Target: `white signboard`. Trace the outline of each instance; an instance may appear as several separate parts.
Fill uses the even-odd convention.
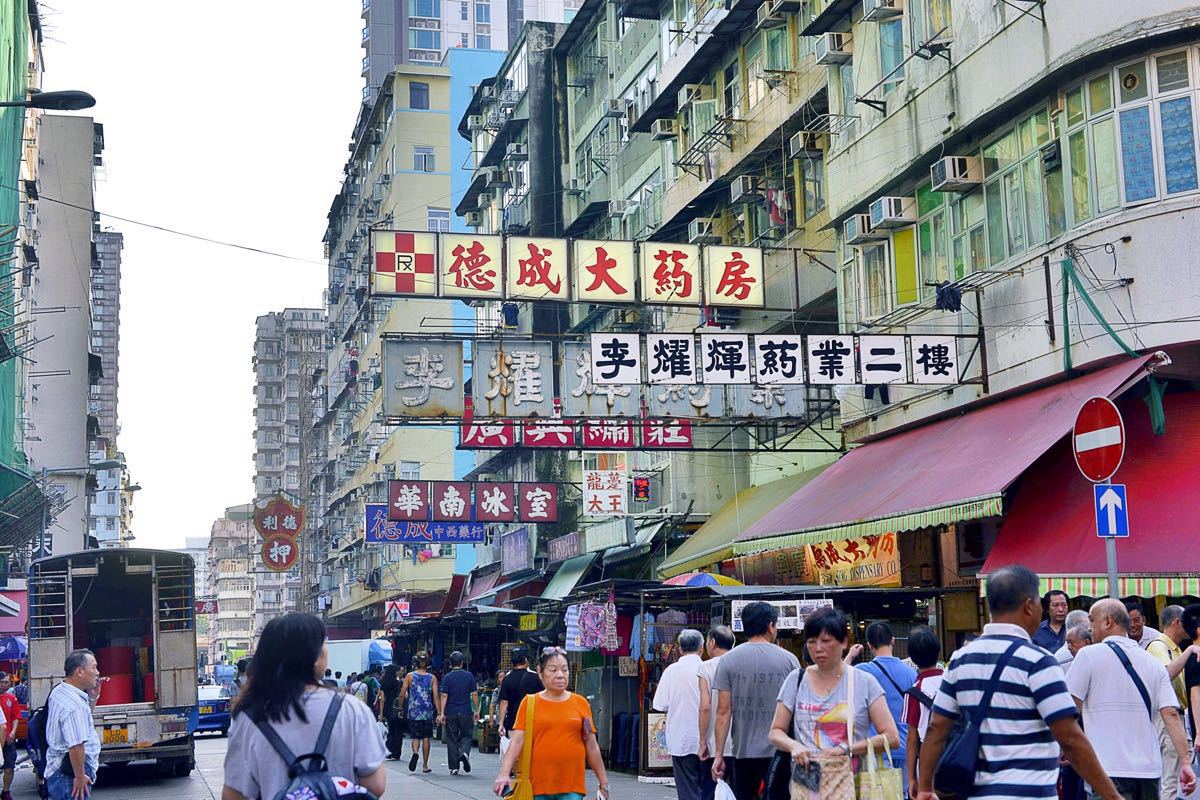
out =
[[[584,484],[583,491],[583,516],[624,516],[628,514],[627,495],[627,476],[624,470],[584,470],[583,475]]]
[[[798,630],[802,629],[807,618],[820,609],[833,607],[833,601],[829,599],[797,599],[793,600],[769,600],[763,601],[775,607],[779,613],[777,624],[778,630]],[[735,632],[742,632],[743,628],[741,615],[746,606],[753,602],[761,602],[753,600],[735,600],[731,602],[732,620],[732,627]]]

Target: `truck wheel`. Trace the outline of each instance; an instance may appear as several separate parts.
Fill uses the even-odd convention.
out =
[[[190,774],[194,767],[194,763],[189,759],[184,758],[177,761],[174,765],[173,772],[173,776],[177,778],[185,778]]]

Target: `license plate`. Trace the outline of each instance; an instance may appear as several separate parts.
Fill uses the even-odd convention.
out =
[[[213,707],[209,705],[199,706],[199,714],[210,714],[214,711]]]
[[[129,740],[129,732],[127,727],[122,726],[120,727],[104,727],[102,735],[102,744],[127,744]]]

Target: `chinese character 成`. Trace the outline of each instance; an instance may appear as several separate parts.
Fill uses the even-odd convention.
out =
[[[516,284],[531,287],[542,285],[548,289],[548,293],[556,295],[561,291],[561,279],[557,277],[551,278],[551,271],[554,267],[548,259],[552,254],[550,250],[545,248],[539,248],[536,243],[530,242],[527,246],[529,253],[529,258],[518,260],[519,272]]]

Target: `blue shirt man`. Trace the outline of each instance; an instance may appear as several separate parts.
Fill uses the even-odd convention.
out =
[[[1032,638],[1033,643],[1052,654],[1064,646],[1066,634],[1066,626],[1065,621],[1069,610],[1067,594],[1060,590],[1050,590],[1045,597],[1045,601],[1047,608],[1047,619],[1042,621]]]
[[[857,667],[873,675],[882,687],[890,711],[897,724],[900,746],[892,752],[892,763],[901,770],[904,781],[905,797],[908,797],[905,742],[908,732],[904,711],[906,700],[905,692],[915,684],[918,675],[914,669],[893,655],[894,636],[890,626],[883,622],[875,622],[867,627],[866,637],[873,656],[873,660]],[[872,726],[872,736],[877,733]]]
[[[48,699],[49,708],[46,727],[47,739],[47,760],[44,775],[51,800],[67,800],[72,797],[81,798],[89,796],[99,763],[100,742],[93,720],[89,693],[98,690],[100,676],[95,657],[89,650],[81,649],[68,654],[64,664],[65,681],[53,688]],[[71,775],[63,773],[63,763],[69,764]]]

